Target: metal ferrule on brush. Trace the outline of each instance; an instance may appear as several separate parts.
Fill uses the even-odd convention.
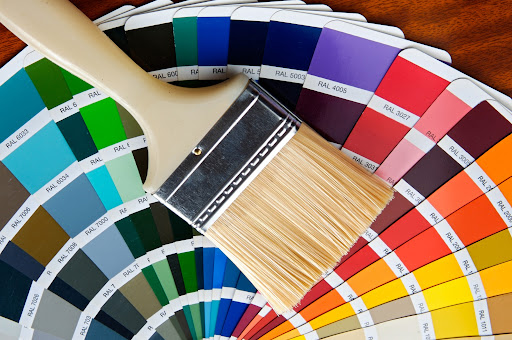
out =
[[[247,87],[244,91],[186,158],[154,194],[157,199],[203,234],[227,208],[292,137],[300,125],[300,120],[280,104],[256,83],[250,81]]]

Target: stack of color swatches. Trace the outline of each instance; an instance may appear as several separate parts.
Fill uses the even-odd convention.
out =
[[[130,114],[103,93],[59,67],[27,47],[0,70],[0,205],[0,339],[375,339],[420,339],[477,338],[512,339],[512,159],[512,100],[449,66],[451,59],[447,52],[407,40],[398,28],[368,23],[361,14],[332,12],[326,5],[307,5],[299,0],[259,3],[249,0],[190,0],[175,4],[167,0],[158,0],[141,7],[125,6],[95,21],[101,29],[141,67],[160,80],[190,87],[210,85],[243,71],[342,151],[395,188],[395,198],[340,263],[323,277],[293,310],[278,316],[240,271],[218,248],[141,189],[147,169],[146,141],[142,131]]]

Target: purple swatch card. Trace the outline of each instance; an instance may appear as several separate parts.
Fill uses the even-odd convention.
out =
[[[339,145],[343,144],[389,68],[400,51],[406,48],[413,47],[421,50],[447,62],[451,61],[449,54],[441,50],[339,21],[334,21],[329,23],[323,28],[298,101],[296,112],[304,121],[314,128],[328,140]]]

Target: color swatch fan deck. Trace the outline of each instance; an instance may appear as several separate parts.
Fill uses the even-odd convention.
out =
[[[175,4],[167,0],[157,0],[138,8],[125,6],[96,20],[97,26],[144,70],[161,81],[187,87],[200,87],[215,84],[242,72],[258,83],[286,107],[364,169],[383,179],[395,192],[394,198],[346,255],[307,293],[299,305],[279,316],[234,263],[208,239],[142,189],[148,167],[147,143],[141,128],[121,105],[84,81],[49,61],[29,46],[0,69],[0,187],[0,339],[149,339],[153,340],[244,339],[449,339],[453,338],[512,339],[512,159],[512,99],[450,66],[451,58],[447,51],[408,40],[399,28],[367,22],[362,14],[334,12],[324,4],[309,5],[300,0],[257,2],[253,0],[188,0]]]

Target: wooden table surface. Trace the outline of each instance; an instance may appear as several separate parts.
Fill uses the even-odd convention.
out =
[[[453,66],[471,76],[512,97],[512,0],[433,0],[429,1],[389,0],[305,0],[309,3],[325,3],[335,11],[356,12],[363,14],[369,22],[391,25],[401,28],[406,38],[447,50],[452,56]],[[149,0],[72,0],[79,8],[91,18],[96,18],[124,4],[141,5]],[[4,64],[25,46],[0,24],[0,65]]]

